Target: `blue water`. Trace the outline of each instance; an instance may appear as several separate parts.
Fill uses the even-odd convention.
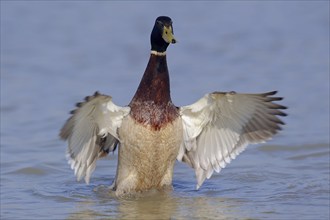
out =
[[[329,219],[329,1],[276,1],[164,2],[52,1],[1,1],[1,207],[1,219],[198,219]],[[179,106],[191,104],[205,94],[214,91],[263,92],[276,90],[285,98],[282,104],[289,107],[283,131],[272,140],[264,144],[251,146],[221,172],[205,182],[199,191],[194,190],[196,183],[193,170],[180,163],[176,165],[172,193],[149,192],[141,198],[117,199],[107,190],[115,175],[117,153],[100,161],[89,185],[77,183],[64,157],[66,144],[58,139],[58,132],[76,103],[97,90],[113,97],[116,104],[126,105],[134,94],[148,60],[150,47],[149,37],[155,18],[160,15],[169,15],[174,22],[174,32],[179,42],[168,48],[168,65],[170,70],[172,101]]]

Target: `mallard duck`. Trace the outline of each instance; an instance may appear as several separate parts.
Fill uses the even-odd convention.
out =
[[[71,112],[72,116],[66,122],[60,132],[60,137],[68,142],[67,157],[76,176],[78,181],[84,178],[86,183],[89,183],[91,175],[95,168],[97,160],[118,148],[118,162],[116,176],[111,187],[118,195],[129,193],[146,191],[150,189],[172,188],[173,169],[176,160],[186,163],[195,170],[197,182],[197,189],[203,184],[204,180],[210,178],[215,171],[219,172],[250,144],[260,143],[270,139],[279,131],[284,124],[277,116],[287,116],[282,110],[287,108],[274,102],[281,101],[282,97],[274,97],[276,91],[259,94],[242,94],[234,92],[215,92],[207,94],[196,102],[188,106],[178,107],[171,101],[169,76],[166,58],[166,51],[169,44],[175,44],[172,21],[169,17],[161,16],[156,19],[151,35],[151,54],[144,74],[136,92],[130,103],[125,107],[118,106],[112,101],[112,97],[98,92],[91,96],[86,97],[84,102],[77,104],[77,109]]]

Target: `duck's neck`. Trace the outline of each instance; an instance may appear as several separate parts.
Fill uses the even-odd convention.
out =
[[[166,57],[166,52],[151,51],[150,58],[145,71],[138,88],[132,100],[130,105],[135,103],[135,104],[143,102],[152,102],[157,105],[168,104],[170,101],[171,103],[170,90],[169,74],[168,71]]]

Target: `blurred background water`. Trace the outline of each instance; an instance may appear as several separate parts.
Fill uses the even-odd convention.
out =
[[[329,1],[251,1],[187,2],[79,1],[1,1],[1,207],[1,219],[189,219],[329,219]],[[149,192],[141,198],[119,199],[113,197],[107,188],[114,178],[116,166],[116,153],[99,162],[90,184],[77,183],[64,157],[66,144],[58,139],[58,133],[75,103],[97,90],[112,96],[117,104],[126,105],[134,94],[148,60],[150,47],[149,37],[155,18],[160,15],[168,15],[174,20],[174,31],[179,43],[170,46],[167,53],[171,80],[172,101],[179,106],[191,104],[205,94],[214,91],[261,92],[279,90],[279,95],[285,97],[283,104],[289,107],[284,130],[271,141],[264,144],[251,146],[219,174],[206,181],[199,191],[195,191],[195,179],[193,170],[180,163],[176,164],[172,193]]]

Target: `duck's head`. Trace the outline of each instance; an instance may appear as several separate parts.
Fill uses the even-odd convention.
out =
[[[165,52],[169,44],[172,43],[172,44],[176,43],[176,40],[173,33],[173,29],[172,22],[171,18],[170,18],[166,16],[161,16],[156,19],[151,35],[151,49],[152,51],[161,52]]]

